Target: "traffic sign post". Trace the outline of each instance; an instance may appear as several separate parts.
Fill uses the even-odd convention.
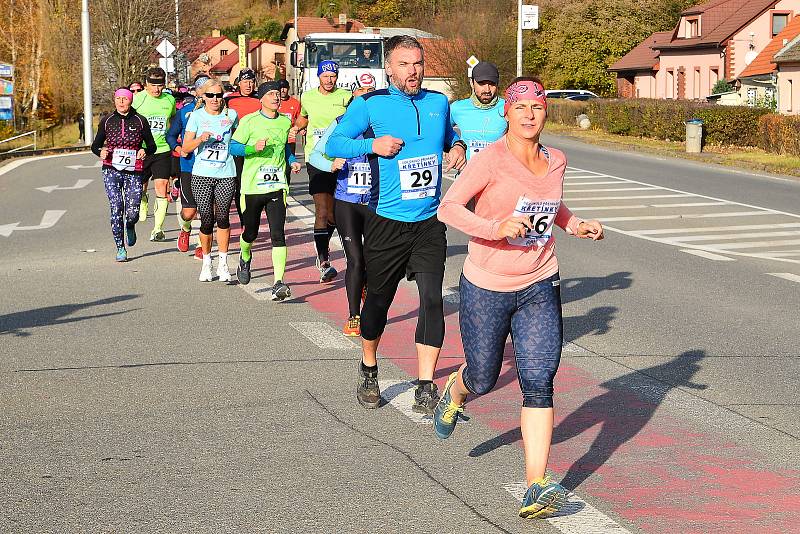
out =
[[[539,7],[535,5],[524,5],[522,0],[518,0],[518,17],[517,40],[517,77],[522,76],[522,51],[523,45],[522,30],[534,30],[539,28]]]
[[[159,60],[159,65],[166,73],[175,73],[175,67],[174,58],[170,57],[176,50],[175,46],[167,39],[163,39],[156,48],[157,52],[162,56]]]
[[[468,66],[467,76],[471,79],[472,75],[472,71],[476,65],[480,62],[479,60],[476,56],[472,55],[466,61],[466,62]]]
[[[7,78],[13,78],[13,73],[14,69],[13,65],[2,63],[0,63],[0,77]]]

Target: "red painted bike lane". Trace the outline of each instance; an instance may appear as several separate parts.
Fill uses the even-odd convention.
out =
[[[671,386],[656,382],[642,389],[642,376],[635,372],[603,383],[579,367],[563,361],[556,379],[556,425],[550,467],[566,486],[587,500],[604,502],[615,514],[641,530],[654,533],[668,532],[697,533],[723,532],[733,534],[797,532],[800,513],[800,470],[769,471],[761,466],[764,454],[730,442],[724,436],[689,427],[686,422],[657,410]],[[321,285],[314,263],[315,254],[311,230],[291,218],[286,227],[289,256],[285,280],[292,288],[294,301],[306,302],[340,329],[348,313],[342,273],[331,285]],[[496,438],[475,445],[468,455],[477,457],[507,445],[521,446],[519,415],[521,398],[509,342],[501,376],[493,393],[469,401],[466,413],[498,432]],[[390,313],[389,324],[382,338],[380,356],[390,360],[412,377],[416,376],[417,362],[413,343],[418,301],[415,286],[401,285]],[[440,385],[463,361],[457,307],[445,302],[446,334],[436,378]],[[695,387],[690,378],[703,354],[685,353],[662,365],[680,386]],[[254,246],[253,277],[272,276],[265,220],[258,241]],[[331,255],[337,270],[346,268],[340,250]],[[523,473],[509,474],[523,481]],[[236,230],[231,243],[239,242]]]

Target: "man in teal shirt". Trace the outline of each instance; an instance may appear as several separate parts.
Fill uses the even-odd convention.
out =
[[[473,69],[471,82],[473,93],[470,98],[456,101],[451,104],[450,117],[451,125],[458,127],[461,139],[468,145],[467,155],[468,159],[493,142],[502,137],[506,129],[506,121],[503,115],[504,99],[498,97],[499,72],[495,65],[487,62],[479,62]]]

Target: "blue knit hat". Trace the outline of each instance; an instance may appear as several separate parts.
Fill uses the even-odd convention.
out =
[[[319,76],[326,72],[330,72],[336,74],[338,74],[339,67],[338,63],[332,60],[324,60],[318,64],[317,72],[317,76]]]

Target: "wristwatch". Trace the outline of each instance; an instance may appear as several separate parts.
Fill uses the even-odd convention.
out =
[[[466,143],[462,140],[457,140],[451,147],[451,151],[454,146],[459,146],[464,150],[465,154],[467,151],[467,147]]]

